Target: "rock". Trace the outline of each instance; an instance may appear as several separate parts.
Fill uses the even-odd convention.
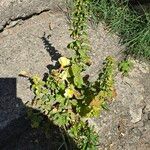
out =
[[[2,31],[7,24],[9,24],[10,21],[20,19],[24,19],[36,14],[38,14],[43,11],[50,10],[58,10],[58,5],[62,6],[61,4],[62,0],[29,0],[1,0],[0,3],[0,31]]]
[[[134,123],[136,123],[141,120],[142,114],[142,108],[136,109],[138,108],[131,108],[130,110],[130,114],[132,118],[131,122]]]
[[[7,27],[7,28],[11,28],[15,26],[16,26],[16,25],[21,23],[21,20],[18,20],[14,21],[10,22],[10,23]]]

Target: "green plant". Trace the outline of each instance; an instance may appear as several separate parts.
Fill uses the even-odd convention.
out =
[[[74,40],[70,43],[69,43],[67,47],[74,50],[76,54],[74,58],[73,58],[75,62],[77,62],[84,66],[84,64],[88,64],[90,63],[90,59],[87,53],[90,49],[89,42],[87,36],[87,31],[86,33],[87,27],[87,22],[89,14],[89,1],[87,0],[73,0],[74,7],[73,12],[71,15],[71,27],[70,29],[71,33],[70,35],[73,39]]]
[[[90,63],[90,59],[87,53],[90,48],[88,44],[87,29],[87,24],[89,5],[89,0],[73,0],[74,7],[71,19],[71,35],[73,42],[69,43],[67,47],[76,53],[70,58],[60,57],[58,61],[59,63],[59,69],[53,69],[45,80],[43,80],[37,75],[30,77],[32,84],[32,89],[34,92],[35,98],[32,104],[35,107],[51,121],[62,129],[66,131],[75,141],[77,145],[80,150],[96,150],[98,136],[93,127],[89,125],[87,117],[93,117],[98,116],[102,108],[107,108],[107,101],[112,99],[115,97],[114,90],[115,92],[113,74],[114,70],[114,59],[110,56],[106,58],[103,69],[99,76],[98,80],[94,82],[90,82],[87,77],[88,75],[83,76],[83,72]],[[28,115],[32,123],[32,127],[36,127],[40,126],[43,120],[38,112],[29,112]]]
[[[91,0],[90,3],[94,20],[97,24],[100,20],[103,20],[112,32],[114,32],[118,34],[121,38],[121,43],[126,45],[127,49],[124,53],[131,54],[137,57],[143,57],[150,60],[150,13],[147,11],[143,9],[143,14],[139,13],[133,9],[131,9],[132,5],[129,9],[130,4],[129,4],[128,0],[121,1],[119,0],[95,0]]]
[[[93,134],[94,132],[94,131],[93,127],[89,127],[88,122],[86,122],[80,121],[79,123],[75,123],[70,129],[68,132],[69,132],[69,136],[70,134],[75,140],[75,142],[76,140],[78,144],[79,142],[79,149],[84,150],[95,150],[97,149],[96,146],[98,142],[98,140],[97,142],[98,138],[97,134]]]
[[[129,60],[124,60],[122,61],[118,64],[118,68],[120,72],[121,71],[124,76],[127,76],[129,72],[129,70],[130,72],[133,67],[133,63]]]

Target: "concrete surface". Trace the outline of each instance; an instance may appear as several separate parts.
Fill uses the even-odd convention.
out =
[[[134,64],[134,69],[130,72],[128,77],[122,77],[120,73],[118,73],[115,79],[116,79],[117,98],[109,105],[110,110],[108,111],[103,111],[98,119],[94,119],[99,130],[100,140],[100,150],[108,149],[109,150],[149,150],[150,148],[150,133],[149,135],[150,129],[150,121],[149,117],[150,111],[150,77],[149,79],[150,73],[150,67],[147,63],[141,62],[137,60],[131,60]]]
[[[67,23],[66,16],[61,12],[44,12],[22,21],[14,27],[5,28],[3,32],[0,33],[0,78],[9,77],[17,78],[17,97],[21,100],[23,104],[32,99],[33,95],[30,89],[30,82],[26,78],[18,77],[19,72],[22,70],[29,72],[31,74],[35,74],[37,73],[42,77],[44,73],[49,71],[48,69],[57,59],[61,55],[69,56],[73,52],[66,50],[66,46],[70,40],[68,29],[69,27]],[[110,111],[103,111],[98,119],[94,120],[99,131],[100,137],[100,149],[105,150],[146,150],[150,149],[150,139],[149,135],[150,127],[150,106],[149,99],[150,83],[149,78],[150,74],[149,69],[149,64],[136,60],[132,60],[134,64],[134,68],[127,77],[122,78],[121,74],[117,72],[116,77],[117,99],[110,104]],[[100,24],[96,30],[90,26],[88,30],[91,44],[93,49],[90,53],[93,62],[91,67],[86,71],[91,75],[91,79],[95,79],[99,71],[102,67],[102,63],[106,56],[110,55],[114,56],[118,61],[122,56],[122,52],[125,48],[118,44],[119,38],[115,35],[109,34],[104,24]],[[52,30],[49,29],[49,25],[51,25]]]
[[[25,19],[33,15],[38,14],[43,11],[47,11],[50,10],[54,11],[58,10],[58,6],[63,7],[62,4],[62,0],[1,0],[0,3],[0,31],[2,31],[6,25],[8,25],[11,21],[21,19]]]

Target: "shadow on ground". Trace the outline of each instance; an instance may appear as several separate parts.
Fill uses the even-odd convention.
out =
[[[16,79],[14,78],[3,78],[1,79],[0,80],[0,149],[3,150],[56,150],[65,150],[65,143],[66,143],[69,150],[77,149],[72,139],[71,139],[64,131],[62,135],[62,131],[58,126],[54,125],[51,121],[43,122],[47,125],[48,129],[47,136],[44,131],[45,130],[39,129],[35,129],[31,128],[30,123],[30,122],[27,118],[27,112],[29,109],[35,112],[35,111],[39,113],[44,118],[45,116],[37,110],[25,106],[20,99],[16,97]]]
[[[48,37],[46,37],[46,33],[45,32],[41,38],[42,41],[45,49],[48,53],[51,59],[52,63],[52,64],[47,65],[47,67],[49,70],[50,71],[55,68],[55,69],[58,68],[59,64],[58,63],[58,59],[63,56],[59,53],[59,51],[55,49],[55,46],[54,48],[48,39]]]
[[[45,116],[37,110],[28,107],[24,104],[23,104],[21,99],[17,97],[17,90],[16,88],[17,82],[16,78],[1,78],[0,81],[0,149],[3,150],[57,150],[66,150],[66,145],[68,150],[77,150],[75,143],[73,141],[68,135],[52,122],[46,119],[43,120],[43,123],[47,125],[48,129],[47,135],[45,132],[42,128],[35,129],[31,128],[31,123],[27,117],[27,111],[30,110],[30,111],[40,113],[41,118],[46,118],[46,116]],[[48,40],[44,35],[41,39],[53,62],[53,61],[57,61],[60,56],[61,56],[56,49],[52,46]],[[50,70],[57,67],[57,64],[53,65],[51,65],[47,66],[49,70]]]

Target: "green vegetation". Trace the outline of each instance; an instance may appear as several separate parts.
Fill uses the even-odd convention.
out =
[[[78,149],[83,150],[96,150],[98,142],[98,135],[95,131],[93,126],[88,124],[88,118],[98,116],[102,108],[107,109],[107,101],[112,99],[116,96],[115,92],[114,83],[114,67],[115,63],[113,58],[109,55],[104,62],[104,66],[99,76],[98,80],[94,82],[90,82],[88,79],[88,74],[83,76],[83,72],[91,63],[90,57],[87,54],[90,48],[90,45],[88,45],[87,26],[87,22],[89,15],[89,0],[73,0],[73,9],[71,15],[71,36],[73,40],[67,47],[72,50],[74,54],[71,58],[61,57],[58,59],[59,65],[59,69],[53,69],[48,76],[47,79],[43,80],[37,75],[30,77],[32,84],[32,89],[35,95],[32,105],[48,118],[47,119],[51,121],[58,126],[63,130],[71,137],[72,137],[77,145]],[[43,119],[39,113],[30,111],[28,113],[29,118],[31,119],[32,127],[35,128],[40,127],[43,121]],[[67,144],[66,147],[67,150]]]
[[[109,29],[113,32],[117,33],[121,38],[121,44],[125,44],[126,48],[127,48],[125,52],[126,54],[130,54],[136,57],[150,59],[150,12],[147,11],[143,9],[144,11],[143,13],[139,13],[132,8],[129,3],[128,0],[91,0],[91,7],[90,7],[93,13],[92,17],[93,17],[96,23],[97,23],[101,20],[105,22]]]
[[[133,67],[133,63],[129,60],[125,60],[121,61],[118,65],[119,72],[120,71],[121,71],[123,76],[127,76],[129,72],[130,72]]]

